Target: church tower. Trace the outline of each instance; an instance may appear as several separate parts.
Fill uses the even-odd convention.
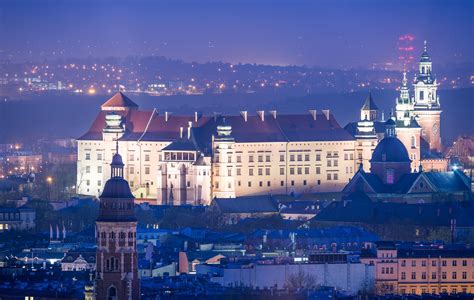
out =
[[[361,109],[361,115],[360,120],[377,121],[378,119],[378,108],[373,100],[371,93],[369,91],[369,94],[366,99]]]
[[[427,44],[425,40],[424,49],[419,64],[419,72],[414,81],[414,114],[416,117],[418,122],[422,129],[421,137],[424,141],[428,151],[437,152],[441,152],[442,150],[440,130],[440,116],[442,111],[440,105],[437,90],[438,84],[432,72],[432,62],[427,50]]]
[[[97,300],[134,300],[140,298],[140,289],[137,268],[136,235],[137,222],[134,213],[134,197],[131,192],[127,181],[123,178],[124,166],[121,156],[118,153],[118,141],[111,165],[111,177],[106,183],[100,198],[99,216],[96,222],[96,239],[97,243],[96,258],[96,280],[95,284]]]
[[[413,103],[413,99],[410,98],[408,84],[407,76],[407,72],[405,70],[403,73],[402,85],[400,88],[400,95],[397,99],[396,104],[396,118],[398,122],[403,122],[405,126],[409,126],[413,115],[414,106]]]

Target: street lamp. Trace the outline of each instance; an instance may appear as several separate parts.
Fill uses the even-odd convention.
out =
[[[49,175],[46,179],[46,180],[48,184],[48,197],[51,202],[51,185],[53,181],[53,178],[50,176]]]

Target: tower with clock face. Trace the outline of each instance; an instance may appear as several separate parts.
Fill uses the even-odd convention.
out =
[[[438,83],[432,72],[432,62],[427,50],[427,45],[425,40],[424,46],[424,50],[421,56],[418,73],[414,80],[414,97],[413,101],[414,105],[414,109],[413,113],[418,123],[422,127],[421,136],[427,150],[433,152],[441,152],[442,150],[440,126],[440,117],[442,112],[437,91]]]

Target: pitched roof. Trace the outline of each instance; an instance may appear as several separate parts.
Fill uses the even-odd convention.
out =
[[[219,209],[223,213],[278,213],[278,207],[276,201],[269,196],[245,196],[247,197],[227,198],[218,198],[214,199],[214,203]]]
[[[347,222],[377,224],[385,224],[389,223],[396,224],[435,226],[450,226],[451,219],[456,218],[458,227],[470,227],[474,226],[474,218],[471,217],[474,213],[474,206],[471,202],[453,203],[431,203],[415,204],[384,202],[369,202],[348,201],[344,202],[334,202],[326,207],[317,215],[312,220],[316,221]]]
[[[197,151],[197,148],[192,139],[181,138],[174,141],[170,144],[161,150],[176,151]]]
[[[263,122],[259,116],[248,116],[246,122],[242,116],[225,116],[226,123],[232,127],[232,137],[239,143],[266,142],[275,142],[322,141],[349,141],[355,138],[342,128],[331,113],[328,118],[322,113],[316,115],[316,121],[309,113],[297,115],[280,115],[275,118],[267,115]],[[128,111],[116,111],[124,118],[125,132],[121,140],[166,141],[174,141],[180,137],[180,127],[187,128],[191,122],[193,137],[199,149],[205,153],[210,152],[212,136],[217,134],[217,128],[223,117],[202,116],[195,122],[194,116],[166,116],[150,111],[130,110]],[[105,126],[106,111],[101,111],[94,121],[88,132],[79,138],[79,140],[102,140],[102,131]]]
[[[370,92],[369,93],[369,94],[365,100],[365,101],[361,109],[362,110],[379,110],[379,109],[375,103]]]
[[[101,108],[114,107],[123,107],[134,108],[138,108],[138,105],[121,92],[117,92],[117,93],[104,103],[101,106]]]

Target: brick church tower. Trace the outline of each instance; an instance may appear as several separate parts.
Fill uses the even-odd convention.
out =
[[[424,49],[419,64],[419,72],[414,81],[414,115],[422,129],[421,137],[426,144],[421,146],[431,152],[441,152],[442,150],[440,127],[440,117],[442,112],[437,93],[438,84],[432,72],[432,62],[427,50],[427,45],[425,40]]]
[[[134,300],[140,298],[140,289],[137,268],[136,235],[137,222],[134,213],[134,197],[131,192],[128,183],[123,177],[123,173],[124,165],[121,157],[118,153],[118,141],[117,146],[116,153],[113,157],[111,165],[111,177],[106,183],[100,199],[100,203],[99,216],[96,222],[96,239],[97,243],[96,260],[96,278],[95,287],[97,300]]]

